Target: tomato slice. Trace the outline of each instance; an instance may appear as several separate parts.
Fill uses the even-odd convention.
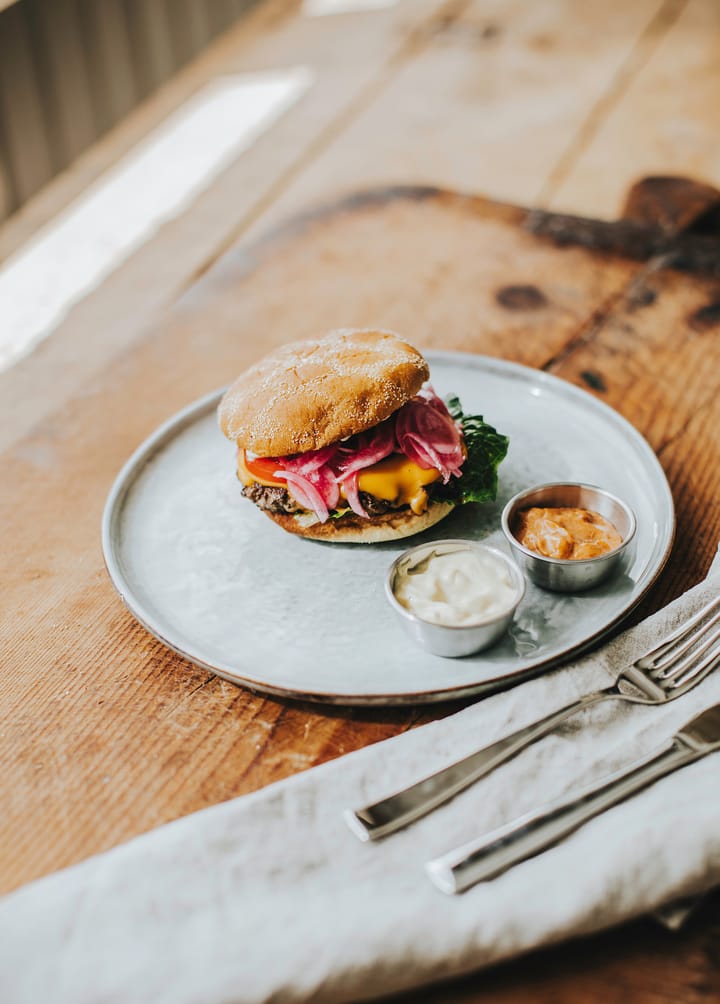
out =
[[[260,482],[285,487],[286,482],[273,476],[275,471],[282,468],[282,460],[278,458],[250,458],[245,451],[242,451],[242,462],[249,473]]]

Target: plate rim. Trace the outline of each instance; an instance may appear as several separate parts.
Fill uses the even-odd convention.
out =
[[[479,682],[414,692],[342,694],[317,690],[298,690],[274,685],[239,672],[234,668],[207,661],[190,647],[184,648],[167,637],[160,625],[134,596],[115,548],[113,530],[119,523],[124,502],[148,461],[181,432],[216,406],[228,385],[209,392],[185,406],[160,424],[133,452],[117,474],[109,491],[102,514],[101,535],[103,558],[109,578],[121,601],[139,624],[166,647],[191,663],[228,681],[252,691],[286,699],[340,706],[415,706],[482,696],[529,679],[561,665],[591,648],[621,623],[644,598],[662,573],[672,551],[676,530],[676,516],[673,496],[665,473],[656,454],[643,434],[614,408],[566,379],[514,361],[475,353],[446,350],[420,349],[432,368],[433,361],[455,363],[464,361],[487,372],[498,371],[560,389],[563,394],[597,410],[617,427],[630,434],[634,443],[655,467],[669,511],[669,519],[664,546],[651,573],[637,594],[594,633],[564,652],[527,667]]]

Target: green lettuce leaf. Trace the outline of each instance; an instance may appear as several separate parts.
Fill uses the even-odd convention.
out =
[[[487,502],[495,499],[498,485],[497,468],[506,455],[510,440],[484,421],[483,416],[468,416],[463,414],[461,403],[456,395],[446,398],[445,402],[452,417],[461,424],[467,453],[462,469],[463,473],[459,479],[453,479],[445,488],[448,497],[460,503],[471,502]]]

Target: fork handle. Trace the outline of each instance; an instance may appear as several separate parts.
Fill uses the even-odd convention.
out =
[[[617,696],[617,691],[611,687],[585,696],[539,720],[469,755],[393,794],[367,806],[345,812],[345,819],[353,833],[362,840],[376,839],[396,831],[428,813],[512,758],[535,741],[547,735],[563,721],[578,711],[607,698]]]
[[[495,878],[514,865],[554,845],[592,818],[666,775],[700,757],[702,753],[675,739],[669,747],[606,777],[597,786],[585,788],[572,800],[555,802],[521,818],[475,841],[466,844],[428,863],[426,869],[433,883],[445,893],[460,893],[479,882]]]

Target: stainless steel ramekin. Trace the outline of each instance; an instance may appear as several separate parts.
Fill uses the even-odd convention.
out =
[[[387,598],[409,636],[417,643],[435,655],[452,658],[465,656],[487,648],[499,640],[508,627],[525,592],[525,580],[517,566],[510,557],[494,547],[472,541],[459,539],[442,539],[415,546],[399,556],[390,567],[386,576],[385,589]],[[512,603],[499,613],[482,618],[470,625],[451,626],[433,623],[418,617],[399,602],[395,594],[396,580],[434,553],[443,554],[460,550],[472,550],[492,554],[507,570],[514,591]]]
[[[580,592],[594,587],[615,571],[634,537],[637,525],[635,516],[631,508],[617,497],[598,487],[580,483],[562,482],[541,485],[518,493],[505,505],[501,520],[502,528],[520,566],[529,579],[540,587],[557,592]],[[561,507],[577,507],[595,511],[610,521],[617,529],[623,542],[614,550],[590,559],[562,559],[543,556],[523,546],[514,535],[515,520],[520,511],[536,506],[544,508]]]

